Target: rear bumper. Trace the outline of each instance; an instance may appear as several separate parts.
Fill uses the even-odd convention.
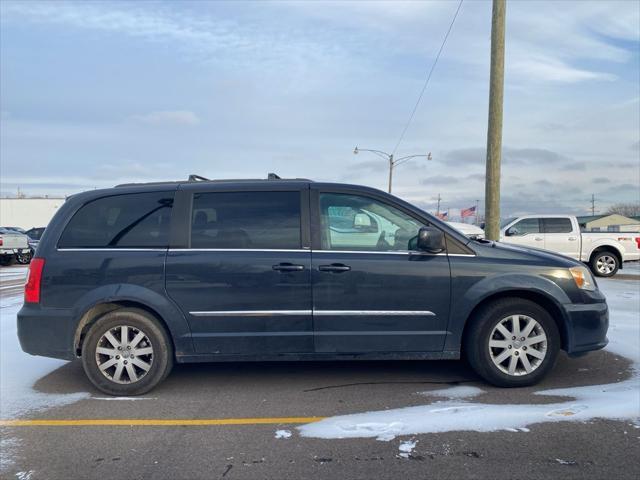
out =
[[[606,336],[609,325],[609,315],[608,308],[603,296],[603,301],[598,303],[578,304],[570,304],[564,306],[568,323],[566,343],[566,350],[569,355],[579,355],[583,353],[604,348],[607,344],[608,340]]]
[[[74,331],[71,312],[66,309],[44,309],[37,305],[25,304],[17,314],[17,331],[20,344],[23,351],[30,354],[67,360],[72,360],[76,357],[73,347]]]

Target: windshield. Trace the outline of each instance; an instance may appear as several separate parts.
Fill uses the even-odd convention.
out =
[[[500,222],[500,228],[504,228],[507,225],[514,221],[518,217],[510,217],[505,219]]]

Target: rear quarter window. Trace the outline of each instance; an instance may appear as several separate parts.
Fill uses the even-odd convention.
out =
[[[150,192],[145,193],[117,195],[96,199],[86,204],[77,211],[71,219],[62,234],[58,243],[58,248],[163,248],[168,246],[171,213],[174,192]]]

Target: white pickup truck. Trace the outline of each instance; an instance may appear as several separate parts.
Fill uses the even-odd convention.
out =
[[[13,260],[17,260],[21,263],[28,263],[28,259],[30,258],[30,252],[27,236],[18,232],[0,227],[0,265],[9,265]]]
[[[565,255],[588,264],[596,276],[611,277],[623,266],[624,261],[640,260],[640,232],[581,232],[576,216],[560,215],[528,215],[515,218],[506,219],[501,224],[500,241],[528,247],[534,247],[548,250]]]

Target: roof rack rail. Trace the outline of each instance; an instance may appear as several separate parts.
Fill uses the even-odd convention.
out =
[[[211,180],[207,178],[199,175],[191,174],[190,176],[189,174],[188,180],[189,182],[204,181],[209,181]]]

